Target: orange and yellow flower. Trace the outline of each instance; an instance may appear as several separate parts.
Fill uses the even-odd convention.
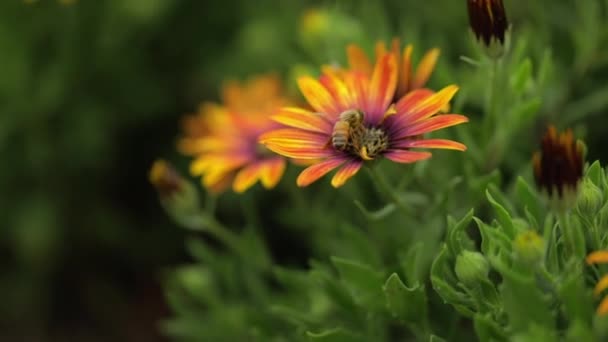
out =
[[[604,263],[608,263],[608,251],[596,251],[589,254],[586,259],[587,264],[591,265],[596,264]],[[604,275],[597,283],[594,289],[594,295],[599,296],[604,290],[608,288],[608,275]],[[608,297],[607,295],[600,303],[596,311],[598,315],[604,315],[608,314]]]
[[[271,150],[289,158],[322,160],[305,169],[297,178],[298,186],[307,186],[334,169],[339,168],[331,182],[334,187],[341,186],[360,169],[364,162],[381,156],[399,163],[411,163],[431,157],[431,153],[411,150],[414,148],[438,148],[464,151],[465,145],[450,140],[420,138],[423,134],[469,121],[465,116],[457,114],[438,114],[450,101],[459,88],[454,85],[448,86],[436,93],[422,88],[411,91],[397,101],[393,100],[398,87],[399,73],[397,54],[391,51],[380,51],[375,65],[369,70],[359,67],[351,61],[351,68],[347,70],[324,69],[319,79],[305,76],[298,79],[298,85],[305,98],[314,111],[292,107],[284,108],[272,118],[276,121],[288,127],[272,131],[262,135],[260,141]]]
[[[391,42],[390,50],[396,57],[398,65],[397,68],[397,88],[395,94],[395,100],[399,99],[414,89],[424,88],[434,69],[440,53],[439,48],[434,48],[426,52],[421,59],[416,68],[414,68],[412,60],[413,45],[408,44],[400,54],[400,39],[394,38]],[[360,46],[352,44],[347,47],[347,57],[350,70],[362,72],[370,78],[373,71],[373,64]],[[381,56],[387,53],[387,47],[384,41],[378,41],[375,47],[375,53],[377,57]]]
[[[231,184],[234,192],[244,192],[259,180],[265,188],[272,188],[278,183],[285,169],[285,159],[269,151],[258,143],[258,138],[264,133],[282,127],[278,123],[270,119],[271,114],[289,102],[281,94],[280,82],[276,77],[268,75],[253,78],[246,83],[230,82],[223,87],[222,96],[222,104],[206,103],[199,108],[199,113],[186,117],[183,123],[184,135],[178,143],[178,148],[181,153],[194,157],[189,170],[194,176],[202,176],[202,182],[205,187],[214,192],[224,191]]]

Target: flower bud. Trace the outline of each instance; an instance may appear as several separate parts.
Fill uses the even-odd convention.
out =
[[[582,184],[580,193],[577,199],[576,207],[578,211],[581,216],[594,217],[601,208],[603,204],[603,195],[600,189],[589,179],[585,179]]]
[[[502,0],[467,0],[470,26],[478,42],[483,46],[485,51],[490,58],[498,58],[503,55],[508,45],[508,34],[509,25]]]
[[[513,248],[516,258],[517,258],[525,263],[535,263],[539,262],[542,258],[544,254],[544,242],[542,237],[538,235],[536,231],[532,230],[528,230],[518,234],[513,242]]]
[[[484,255],[478,252],[464,250],[456,259],[455,270],[456,275],[460,281],[466,285],[473,285],[482,280],[487,278],[489,270],[489,264]]]

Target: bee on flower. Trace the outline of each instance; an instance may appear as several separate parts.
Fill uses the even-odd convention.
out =
[[[418,148],[437,148],[463,151],[467,148],[463,144],[450,140],[420,138],[423,134],[469,121],[465,116],[458,114],[437,114],[446,107],[459,88],[453,84],[435,93],[427,89],[414,89],[394,102],[399,72],[396,53],[390,51],[381,51],[372,70],[368,72],[355,67],[345,70],[324,68],[319,80],[305,75],[298,79],[298,86],[312,110],[294,107],[285,107],[273,116],[274,120],[288,127],[271,131],[262,135],[259,140],[269,149],[279,154],[290,158],[319,160],[301,172],[297,179],[298,186],[307,186],[333,170],[338,169],[331,182],[334,187],[339,187],[358,172],[364,162],[383,157],[398,163],[411,163],[432,157],[430,152],[412,150]]]
[[[282,95],[280,83],[276,77],[269,75],[254,77],[245,83],[229,82],[223,87],[221,104],[205,103],[199,109],[199,113],[186,117],[183,123],[184,136],[178,141],[178,151],[193,158],[190,168],[191,175],[202,176],[202,183],[208,189],[214,192],[222,192],[231,185],[234,192],[242,193],[259,181],[266,188],[273,188],[278,183],[284,172],[286,162],[284,158],[271,152],[257,141],[263,133],[279,128],[280,124],[270,119],[270,115],[280,107],[289,103]]]

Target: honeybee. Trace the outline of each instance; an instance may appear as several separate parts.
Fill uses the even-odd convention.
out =
[[[338,121],[334,125],[331,140],[333,147],[339,150],[345,150],[352,140],[352,135],[361,130],[363,122],[364,114],[362,111],[353,109],[351,110],[347,110],[341,113]]]

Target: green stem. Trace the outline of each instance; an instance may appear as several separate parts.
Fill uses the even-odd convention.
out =
[[[405,215],[411,215],[411,209],[405,205],[394,188],[390,186],[384,175],[380,170],[378,165],[366,167],[370,175],[372,180],[381,190],[388,198],[388,200],[392,202],[399,208],[400,208]]]

